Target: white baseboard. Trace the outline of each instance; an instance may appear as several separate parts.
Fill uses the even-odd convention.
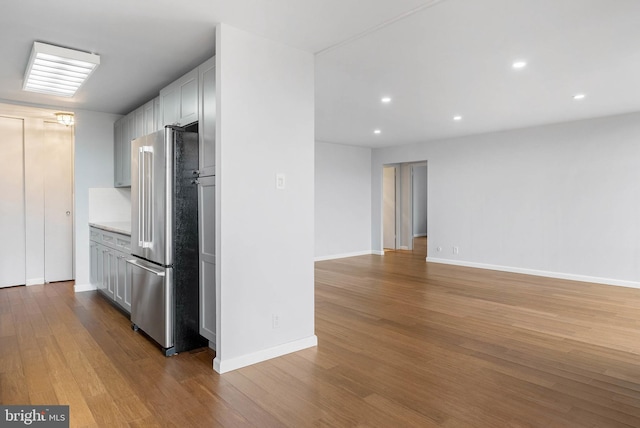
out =
[[[314,261],[321,261],[345,258],[358,256],[376,254],[371,250],[365,250],[367,251],[362,251],[349,253],[345,253],[332,255],[315,257]]]
[[[37,285],[39,285],[44,284],[45,280],[44,278],[32,278],[26,280],[26,286]]]
[[[82,292],[96,290],[96,286],[92,284],[77,284],[75,285],[74,286],[74,292]]]
[[[421,237],[425,237],[428,235],[425,233],[423,234],[414,234],[413,236],[414,238]]]
[[[376,255],[384,256],[385,255],[384,251],[374,250],[373,251],[372,249],[371,254]]]
[[[601,284],[634,288],[640,288],[640,282],[588,276],[582,275],[538,270],[480,263],[464,261],[427,257],[425,261],[429,262],[453,265],[492,270],[531,275],[545,277]]]
[[[223,360],[217,355],[214,360],[213,365],[214,370],[221,374],[264,361],[291,353],[312,347],[317,346],[317,336],[313,335],[303,339],[298,340],[242,356],[229,359]]]
[[[409,247],[407,246],[400,246],[399,249],[402,250],[409,250]]]

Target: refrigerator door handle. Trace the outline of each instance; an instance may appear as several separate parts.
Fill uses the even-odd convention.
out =
[[[143,244],[144,226],[144,220],[145,216],[143,200],[144,200],[144,184],[143,180],[144,174],[144,160],[143,147],[139,147],[138,152],[138,196],[138,201],[137,199],[138,207],[138,247],[144,248]]]
[[[165,276],[165,274],[164,270],[156,270],[145,266],[140,264],[134,259],[132,260],[126,260],[126,262],[137,267],[152,273],[156,275],[157,276]]]
[[[138,232],[138,243],[141,248],[151,248],[153,243],[152,234],[153,226],[153,215],[152,208],[153,204],[152,200],[153,196],[153,146],[140,146],[139,151],[138,162],[139,166],[138,171],[139,175],[138,179],[139,189],[138,207],[141,214],[138,219],[139,223]],[[148,157],[151,157],[150,162],[146,162]]]

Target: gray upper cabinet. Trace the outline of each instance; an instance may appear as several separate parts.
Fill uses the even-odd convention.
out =
[[[134,110],[135,118],[134,132],[131,140],[132,140],[141,136],[145,135],[145,116],[144,105]]]
[[[158,96],[153,100],[154,110],[154,122],[155,130],[161,130],[164,126],[162,123],[162,117],[160,107],[160,97]]]
[[[216,124],[216,91],[215,68],[215,56],[198,67],[199,81],[199,101],[200,105],[199,110],[199,145],[200,149],[199,160],[200,164],[199,167],[201,176],[210,176],[215,175],[215,146]]]
[[[155,109],[155,98],[145,104],[142,108],[144,113],[143,122],[143,131],[142,135],[147,135],[152,133],[157,130],[156,122]]]
[[[128,123],[125,116],[114,123],[114,187],[125,187],[124,182],[124,178],[122,172],[123,164],[123,155],[124,146],[123,142],[125,137],[125,132],[128,136]]]
[[[184,126],[190,124],[199,120],[198,101],[198,69],[194,69],[169,85],[160,91],[160,100],[161,126],[172,125]]]
[[[118,120],[114,125],[114,187],[130,187],[130,145],[131,137],[135,123],[135,111]]]
[[[134,111],[117,121],[114,127],[114,187],[130,187],[131,183],[130,160],[130,143],[136,131],[136,112]]]
[[[117,121],[114,125],[114,187],[131,187],[131,156],[130,149],[132,140],[155,131],[157,122],[156,114],[157,110],[155,107],[157,103],[155,98]]]

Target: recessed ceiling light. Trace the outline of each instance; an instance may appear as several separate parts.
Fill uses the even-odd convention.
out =
[[[462,116],[458,115],[457,115],[453,117],[453,120],[456,121],[460,121],[462,120]]]
[[[587,96],[584,94],[577,94],[573,96],[573,99],[576,100],[581,100],[585,98]]]
[[[380,134],[381,132],[381,130],[380,129],[376,129],[375,131],[374,129],[374,134]]]
[[[526,67],[527,63],[524,61],[517,61],[512,64],[512,68],[517,69],[521,69],[525,67]]]
[[[25,74],[23,90],[67,97],[72,97],[85,81],[100,64],[100,56],[98,55],[50,45],[34,41],[31,54]]]
[[[391,102],[391,98],[389,97],[384,97],[380,99],[382,103],[387,103]]]

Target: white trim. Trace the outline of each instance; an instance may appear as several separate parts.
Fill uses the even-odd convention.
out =
[[[374,26],[352,36],[344,40],[339,41],[330,46],[326,47],[315,53],[316,56],[318,56],[352,43],[357,40],[395,23],[421,11],[436,5],[445,0],[430,0],[427,4],[422,4],[399,15],[382,22]]]
[[[26,286],[39,285],[46,283],[44,278],[32,278],[26,280]]]
[[[439,258],[427,257],[425,261],[436,263],[454,265],[483,269],[500,271],[523,274],[545,277],[585,282],[633,288],[640,288],[640,282],[588,276],[584,275],[555,272],[505,266],[487,264],[481,263],[443,259]]]
[[[409,250],[409,247],[407,246],[401,246],[400,245],[399,250]]]
[[[371,253],[372,255],[376,255],[383,256],[385,255],[385,252],[383,251],[376,250],[372,250]]]
[[[78,284],[74,285],[74,292],[82,292],[96,290],[97,288],[95,285],[91,284]]]
[[[413,236],[414,238],[421,237],[425,237],[428,235],[425,233],[421,233],[423,234],[414,234]]]
[[[221,374],[264,361],[291,353],[308,348],[317,346],[317,336],[313,335],[306,338],[287,343],[252,353],[221,361],[218,354],[213,361],[213,369],[217,372]]]
[[[337,259],[352,257],[358,256],[376,254],[371,250],[365,250],[367,251],[363,251],[348,253],[346,253],[331,255],[315,257],[314,261],[321,261]]]

